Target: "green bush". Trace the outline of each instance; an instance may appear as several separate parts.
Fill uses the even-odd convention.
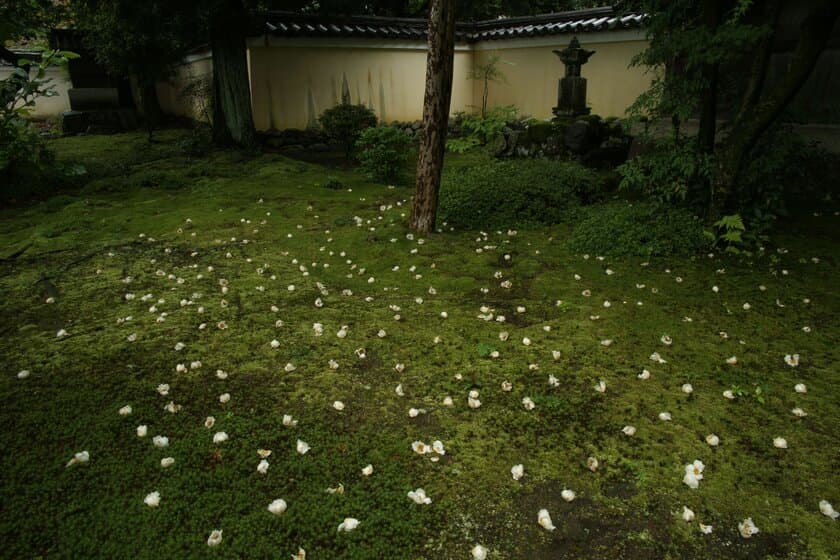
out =
[[[459,124],[461,129],[461,137],[455,137],[447,141],[447,147],[451,152],[462,153],[476,146],[486,144],[495,140],[509,123],[516,120],[517,110],[515,106],[499,106],[488,109],[483,116],[479,113],[468,114],[463,112],[456,113],[456,120]]]
[[[344,147],[345,153],[349,159],[353,147],[364,129],[376,126],[377,119],[373,111],[363,105],[352,105],[348,103],[342,103],[323,112],[319,118],[319,122],[329,138]]]
[[[412,137],[406,132],[398,128],[386,126],[366,128],[356,143],[356,147],[360,150],[358,158],[362,168],[372,180],[382,182],[397,181],[403,173],[405,164],[409,158]]]
[[[151,169],[147,169],[134,174],[126,178],[126,184],[128,187],[141,188],[154,188],[166,190],[177,190],[186,186],[187,180],[185,176],[181,173],[171,171]]]
[[[504,228],[513,227],[524,228],[557,223],[568,219],[571,212],[583,202],[589,201],[596,197],[601,187],[598,176],[579,164],[537,159],[525,160],[489,161],[485,164],[445,170],[439,200],[439,221],[469,228]]]
[[[569,247],[575,252],[614,256],[654,256],[686,254],[694,254],[708,247],[710,242],[704,235],[702,222],[686,210],[653,203],[631,203],[620,201],[588,207],[584,212],[581,220],[574,229],[568,241]]]
[[[714,163],[711,156],[698,153],[694,139],[678,140],[671,138],[649,139],[644,152],[621,165],[617,169],[622,177],[620,188],[641,194],[661,203],[680,203],[684,202],[699,203],[697,197],[702,198],[703,185],[712,178]]]

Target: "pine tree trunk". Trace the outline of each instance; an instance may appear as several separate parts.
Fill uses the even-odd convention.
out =
[[[413,229],[424,234],[432,232],[435,226],[448,123],[453,77],[455,29],[455,0],[431,0],[428,35],[428,51],[423,116],[423,126],[418,158],[415,192],[409,226]]]
[[[214,91],[213,126],[213,138],[215,143],[223,145],[231,143],[246,149],[253,149],[257,144],[252,112],[245,39],[247,31],[247,13],[244,6],[240,0],[223,0],[214,18],[214,23],[211,30],[211,45],[213,57],[213,87]]]

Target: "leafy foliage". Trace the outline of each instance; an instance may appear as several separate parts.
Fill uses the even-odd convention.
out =
[[[500,70],[500,64],[514,64],[505,60],[499,56],[494,54],[489,56],[487,60],[484,64],[477,64],[467,74],[468,79],[482,82],[483,87],[482,100],[480,111],[480,116],[485,117],[487,112],[487,104],[489,93],[489,86],[490,82],[496,82],[507,83],[506,75]]]
[[[355,105],[342,103],[324,111],[319,118],[319,122],[327,135],[334,141],[344,147],[346,155],[349,157],[356,142],[366,128],[377,126],[377,118],[373,111],[364,105]]]
[[[26,119],[38,98],[57,95],[52,79],[47,77],[47,70],[54,65],[62,65],[77,55],[69,52],[44,50],[40,59],[36,61],[24,59],[18,61],[19,65],[8,77],[0,81],[0,98],[3,102],[0,106],[0,177],[8,190],[24,182],[36,182],[39,175],[61,173],[64,169],[55,164],[54,158],[35,126]],[[30,72],[23,68],[28,67]],[[5,194],[11,194],[10,190]]]
[[[588,207],[583,218],[576,226],[569,239],[569,247],[576,252],[615,256],[635,256],[692,255],[707,247],[709,243],[704,234],[701,221],[686,210],[652,203],[629,203],[622,201]]]
[[[462,153],[472,148],[492,141],[501,134],[507,124],[516,119],[518,111],[515,106],[498,106],[487,110],[484,114],[456,112],[456,121],[460,124],[462,136],[449,139],[447,143],[447,149],[457,153]]]
[[[577,164],[545,160],[511,160],[489,162],[485,164],[452,170],[444,173],[439,202],[439,221],[470,228],[524,228],[557,223],[568,220],[572,212],[584,201],[594,198],[600,189],[600,179],[591,171]]]
[[[620,188],[640,193],[658,202],[665,203],[682,203],[689,199],[695,202],[702,196],[697,186],[711,179],[713,172],[713,158],[708,154],[700,153],[696,148],[693,139],[678,140],[672,137],[658,139],[650,139],[645,152],[617,167],[621,177]]]
[[[399,180],[409,156],[412,139],[411,135],[399,128],[387,126],[365,128],[356,143],[356,147],[359,151],[358,158],[362,168],[372,180],[380,182],[395,181]]]

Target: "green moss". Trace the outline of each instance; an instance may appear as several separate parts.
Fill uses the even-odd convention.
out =
[[[445,233],[411,241],[406,236],[407,192],[370,184],[354,172],[328,170],[273,155],[246,157],[222,151],[188,162],[175,150],[178,134],[168,132],[145,153],[143,135],[63,139],[55,143],[60,157],[99,162],[101,170],[123,168],[123,174],[96,173],[90,180],[113,185],[27,207],[0,210],[0,254],[23,253],[0,264],[2,391],[0,536],[6,557],[170,557],[269,557],[291,555],[302,545],[313,558],[465,558],[476,541],[491,549],[491,558],[837,558],[836,524],[817,511],[821,498],[840,506],[836,460],[838,325],[836,225],[826,216],[802,222],[821,233],[780,239],[787,251],[751,263],[703,257],[585,259],[567,249],[568,224],[519,232]],[[410,451],[413,440],[443,440],[448,453],[436,464]],[[706,463],[705,477],[696,491],[681,484],[683,465],[696,459]],[[169,190],[138,184],[152,170],[179,177],[182,187]],[[134,434],[140,423],[172,439],[165,453]],[[708,536],[678,518],[684,504],[715,530]],[[484,162],[470,154],[447,157],[447,173]],[[736,524],[752,516],[762,532],[747,541],[738,536]],[[550,534],[536,525],[536,512],[545,506],[559,528]],[[65,470],[65,461],[82,448],[91,452],[90,465]],[[363,521],[355,533],[336,534],[336,526],[347,515]],[[278,496],[290,504],[284,517],[275,518],[264,509]],[[256,474],[259,448],[272,448],[268,475]],[[422,486],[434,503],[417,507],[405,495]],[[211,551],[204,542],[212,528],[224,529],[224,543]],[[506,316],[506,323],[477,319],[483,304]],[[141,501],[153,489],[162,492],[162,507],[152,511]],[[201,360],[203,368],[176,375],[175,364]],[[781,357],[795,351],[803,357],[799,368],[787,367]],[[745,394],[731,402],[720,395],[736,383]],[[469,410],[465,399],[477,389],[483,406]],[[313,446],[305,457],[293,451],[299,437]],[[513,482],[510,467],[524,463],[526,477]],[[712,450],[703,439],[709,433],[720,435],[722,445]],[[147,309],[161,297],[164,323]],[[185,407],[175,415],[161,410],[171,399]],[[322,187],[329,175],[346,186],[338,191]],[[216,429],[231,435],[224,445],[211,444]],[[294,429],[281,426],[284,413],[300,420]],[[771,445],[780,434],[791,444],[784,452]],[[579,495],[569,504],[559,494],[565,486]],[[599,457],[598,473],[586,469],[587,456]],[[170,454],[177,464],[163,471],[158,460]],[[647,356],[658,350],[669,362],[655,365]],[[135,412],[125,419],[116,410],[130,402]],[[171,395],[161,398],[154,388],[169,382]],[[184,284],[154,274],[158,269],[184,279]],[[632,439],[620,432],[629,423],[639,430]],[[802,420],[789,413],[795,405],[809,412]],[[690,399],[679,388],[687,381],[696,389]],[[529,413],[520,402],[527,395],[537,404]],[[808,383],[807,395],[792,392],[797,382]],[[217,418],[212,431],[202,425],[209,413]],[[359,471],[370,462],[376,471],[369,479]],[[325,324],[324,336],[313,335],[315,321]],[[643,367],[653,372],[646,382],[636,378]],[[593,391],[600,378],[607,382],[607,393]],[[673,422],[658,421],[660,411],[671,411]],[[350,327],[346,339],[335,336],[342,324]],[[324,493],[342,482],[344,495]],[[226,406],[217,401],[223,391],[233,396]],[[342,413],[330,407],[335,399],[346,403]],[[666,332],[675,340],[671,347],[659,342]],[[230,372],[227,380],[216,379],[216,368]],[[22,368],[33,372],[26,380],[15,379]],[[228,280],[230,293],[220,293],[221,278]],[[409,419],[411,406],[427,412]],[[55,290],[56,303],[42,303]],[[441,405],[448,394],[456,406]],[[353,352],[367,348],[364,361]]]

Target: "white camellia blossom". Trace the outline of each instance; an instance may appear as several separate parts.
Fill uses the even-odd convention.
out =
[[[162,468],[167,468],[171,466],[175,463],[175,459],[171,457],[167,457],[162,459],[161,458],[160,464]]]
[[[269,504],[267,508],[269,512],[277,516],[282,515],[286,511],[287,507],[287,503],[282,499],[275,499]]]
[[[623,433],[628,436],[634,436],[636,432],[636,428],[634,426],[628,425],[621,429]]]
[[[695,518],[695,514],[692,510],[685,506],[684,505],[682,515],[682,519],[687,522],[692,522]]]
[[[166,448],[169,444],[169,438],[165,436],[158,435],[153,437],[153,445],[158,448]]]
[[[477,544],[471,549],[471,553],[473,560],[486,560],[488,553],[487,549],[483,545]]]
[[[637,375],[638,379],[645,380],[649,379],[651,375],[650,371],[646,370],[648,369],[643,369],[641,373]]]
[[[17,377],[19,379],[24,379],[30,376],[30,371],[28,370],[22,370],[18,372]]]
[[[662,421],[671,421],[672,419],[672,415],[668,412],[660,412],[658,416],[658,418]]]
[[[747,518],[738,524],[738,529],[741,536],[746,539],[760,532],[759,530],[751,518]]]
[[[714,434],[708,434],[705,439],[708,445],[715,447],[719,445],[720,441],[718,436]]]
[[[799,354],[788,354],[784,356],[784,360],[786,364],[792,367],[797,367],[799,364]]]
[[[524,466],[521,464],[517,464],[512,467],[510,471],[513,479],[519,481],[524,475]]]
[[[529,411],[533,410],[536,406],[534,402],[531,398],[526,396],[522,399],[522,403],[525,409]]]
[[[282,422],[284,426],[289,427],[293,427],[297,425],[297,420],[294,420],[292,416],[287,414],[286,413],[283,417]]]
[[[213,530],[209,536],[207,542],[207,546],[214,547],[218,545],[222,542],[222,530]]]
[[[257,468],[257,472],[260,474],[266,474],[268,471],[270,465],[268,461],[266,459],[262,459],[258,465]]]
[[[374,469],[372,465],[373,464],[368,464],[368,465],[361,469],[361,473],[365,476],[371,476],[373,473]]]
[[[667,363],[659,354],[658,352],[655,352],[650,355],[650,360],[660,364],[664,364]]]
[[[118,412],[120,416],[127,416],[131,414],[133,410],[131,406],[127,405],[120,408]]]
[[[786,449],[788,448],[788,444],[785,438],[779,437],[777,437],[773,439],[773,443],[774,447],[782,449]]]
[[[229,438],[227,433],[222,431],[223,432],[218,432],[214,434],[213,439],[213,443],[216,444],[224,442],[228,440]]]
[[[413,451],[418,454],[426,454],[431,452],[431,447],[427,445],[423,442],[419,440],[412,442],[411,446]]]
[[[605,393],[606,389],[607,389],[606,384],[604,380],[599,380],[599,381],[594,387],[597,392],[601,393]]]
[[[599,461],[594,457],[590,456],[589,458],[588,456],[586,463],[587,467],[590,471],[595,472],[598,470],[599,466]]]
[[[822,514],[830,518],[835,520],[840,517],[840,513],[833,508],[832,504],[825,500],[821,500],[819,503],[819,509]]]
[[[420,505],[427,505],[432,503],[431,498],[427,496],[423,488],[417,488],[416,490],[407,492],[407,496],[417,504]]]
[[[693,393],[693,386],[689,383],[684,383],[681,388],[682,392],[683,392],[689,395]]]
[[[337,400],[333,402],[332,406],[335,410],[339,411],[343,411],[345,407],[344,403],[341,401]]]
[[[723,393],[724,398],[728,399],[729,400],[734,400],[735,396],[732,390],[725,390]]]
[[[359,526],[360,522],[358,519],[347,517],[338,525],[337,532],[349,532],[356,529]]]
[[[713,526],[711,525],[704,525],[703,523],[699,523],[699,529],[701,533],[706,534],[711,534],[713,530]]]
[[[807,393],[807,388],[805,384],[801,383],[797,384],[794,386],[795,392],[802,394]]]
[[[150,493],[144,498],[144,502],[147,506],[152,507],[158,507],[160,503],[161,497],[159,491],[155,491]]]
[[[554,526],[549,513],[546,509],[541,509],[538,513],[537,521],[540,526],[549,531],[554,531],[556,527]]]
[[[231,397],[232,396],[228,393],[224,393],[219,396],[219,402],[223,404],[227,403],[230,401]]]
[[[699,481],[703,479],[703,472],[706,466],[700,461],[696,459],[693,463],[685,465],[685,474],[682,482],[693,489],[697,489],[699,486]]]
[[[564,489],[561,493],[561,497],[567,502],[569,502],[573,501],[576,497],[576,495],[574,491],[568,489]]]
[[[66,467],[70,467],[75,465],[82,464],[89,462],[90,456],[88,451],[80,451],[82,452],[75,453],[73,457],[70,459],[66,465]]]
[[[298,453],[302,455],[307,453],[311,448],[310,447],[305,441],[298,439],[296,443],[296,449]]]
[[[148,431],[148,427],[145,425],[139,425],[136,430],[137,436],[142,438],[147,436]]]
[[[443,443],[439,440],[435,440],[432,444],[431,448],[436,454],[441,455],[445,455],[446,453]]]
[[[215,417],[211,416],[207,416],[204,423],[205,428],[210,429],[215,425]]]

